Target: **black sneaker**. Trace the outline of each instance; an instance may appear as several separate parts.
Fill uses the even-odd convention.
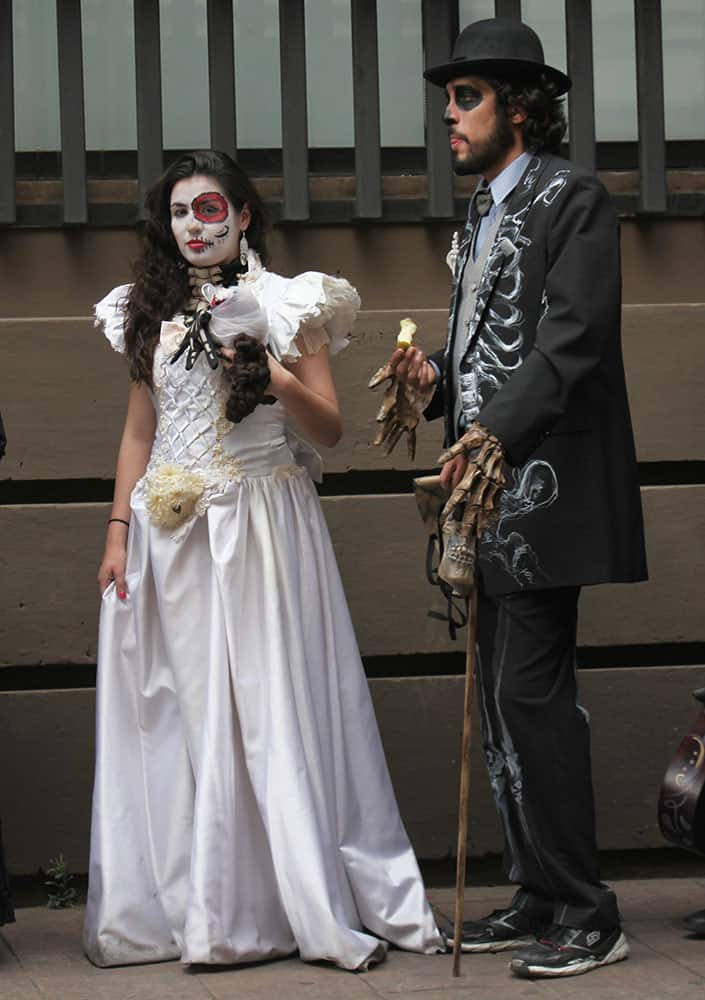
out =
[[[705,910],[701,910],[688,915],[684,920],[684,925],[687,932],[696,937],[705,937]]]
[[[496,952],[520,948],[535,941],[536,935],[547,929],[551,919],[541,921],[525,910],[511,906],[507,908],[495,910],[487,916],[477,921],[467,921],[462,924],[461,952]],[[447,938],[449,949],[454,945],[452,928]]]
[[[629,957],[629,946],[619,926],[609,931],[571,928],[555,924],[546,935],[538,938],[536,943],[522,950],[512,958],[510,968],[517,975],[524,978],[569,976],[585,973],[597,967],[613,963]]]

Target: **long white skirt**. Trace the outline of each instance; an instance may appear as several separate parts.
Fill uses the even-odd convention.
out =
[[[384,955],[385,942],[425,954],[443,950],[412,850],[400,819],[333,551],[315,491],[308,476],[275,474],[245,479],[212,503],[205,516],[194,519],[178,539],[151,525],[141,504],[135,500],[128,549],[128,598],[120,602],[112,584],[103,597],[100,626],[96,758],[89,888],[84,941],[87,956],[99,966],[179,959],[186,963],[240,963],[298,952],[306,960],[326,959],[352,970]]]

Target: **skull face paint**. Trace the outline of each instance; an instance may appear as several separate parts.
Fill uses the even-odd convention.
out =
[[[506,165],[505,161],[514,143],[514,136],[511,124],[503,109],[498,108],[495,92],[487,81],[480,78],[468,77],[449,81],[446,90],[448,101],[443,120],[449,131],[449,138],[454,169],[457,174],[483,174],[489,181]]]
[[[472,110],[480,104],[483,99],[483,95],[481,91],[475,87],[467,84],[457,84],[454,89],[454,99],[458,109],[464,112]],[[446,119],[448,115],[448,108],[446,111]]]
[[[171,229],[179,251],[188,263],[200,267],[209,267],[231,261],[238,255],[240,236],[249,223],[249,212],[246,206],[239,214],[235,209],[217,180],[210,176],[196,175],[177,182],[172,189],[170,203]]]

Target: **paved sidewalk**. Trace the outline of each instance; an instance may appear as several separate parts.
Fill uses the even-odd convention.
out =
[[[507,970],[508,954],[464,956],[461,979],[451,978],[451,956],[419,956],[392,950],[386,962],[365,974],[351,974],[322,964],[310,965],[294,959],[238,968],[187,968],[174,963],[106,970],[94,969],[83,956],[79,945],[83,909],[57,911],[39,908],[19,909],[17,924],[0,929],[0,1000],[233,1000],[414,1000],[517,1000],[530,997],[539,1000],[624,1000],[705,1000],[705,942],[684,937],[679,925],[682,915],[705,906],[705,878],[626,880],[615,883],[632,949],[631,959],[577,978],[531,982],[513,978]],[[466,891],[466,917],[477,917],[508,900],[507,887],[473,887]],[[440,889],[429,891],[432,901],[446,912],[452,911],[452,890]]]

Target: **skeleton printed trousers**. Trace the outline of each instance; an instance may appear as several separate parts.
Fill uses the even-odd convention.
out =
[[[479,592],[477,678],[485,751],[490,778],[505,836],[505,858],[510,880],[521,886],[516,902],[538,910],[553,922],[573,927],[608,930],[620,923],[615,894],[599,879],[591,772],[589,722],[586,712],[578,705],[575,663],[578,587],[493,596]]]

